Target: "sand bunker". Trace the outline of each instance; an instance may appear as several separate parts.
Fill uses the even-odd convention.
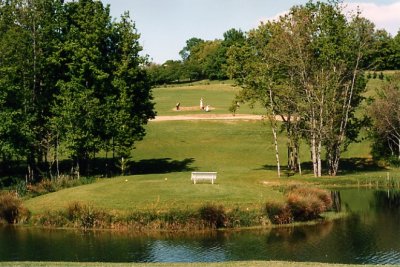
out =
[[[200,107],[198,106],[194,106],[188,107],[184,106],[180,106],[179,110],[176,109],[176,107],[172,108],[172,110],[177,112],[184,111],[201,111]],[[211,106],[209,106],[209,111],[215,110],[215,108]],[[204,109],[203,111],[205,111]]]

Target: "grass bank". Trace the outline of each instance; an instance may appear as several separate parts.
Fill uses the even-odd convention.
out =
[[[307,145],[302,144],[300,157],[303,171],[302,175],[293,175],[284,171],[281,178],[277,177],[273,138],[268,122],[252,120],[244,121],[227,120],[223,121],[152,121],[146,126],[147,134],[143,141],[137,143],[129,170],[130,175],[108,179],[100,179],[91,184],[62,190],[26,200],[23,204],[35,215],[66,210],[73,200],[111,214],[132,214],[144,212],[151,214],[164,213],[171,211],[197,211],[206,203],[221,205],[228,210],[259,210],[268,202],[274,201],[283,202],[284,196],[282,188],[296,184],[329,188],[349,186],[370,187],[400,187],[400,173],[398,169],[388,169],[373,162],[370,157],[370,145],[368,141],[351,144],[347,152],[342,154],[341,169],[337,177],[328,177],[314,178],[311,172],[310,154]],[[220,84],[197,83],[175,87],[155,88],[154,93],[159,115],[178,114],[173,109],[178,100],[184,106],[198,106],[201,97],[216,108],[212,113],[226,113],[235,94],[239,89],[230,83]],[[218,171],[216,184],[205,183],[193,185],[190,180],[191,171]],[[282,166],[286,161],[286,137],[281,133],[278,140]],[[259,112],[260,110],[250,110],[248,106],[242,106],[239,112],[246,113]],[[380,80],[371,80],[369,91],[377,87]],[[202,112],[196,109],[184,112],[195,114]]]
[[[345,153],[342,162],[342,170],[337,177],[312,178],[310,163],[303,163],[303,175],[277,177],[272,139],[270,128],[257,121],[177,121],[175,122],[153,122],[148,125],[148,134],[142,142],[138,143],[133,156],[132,175],[108,179],[100,179],[92,184],[67,189],[26,200],[24,205],[35,214],[50,210],[59,210],[67,207],[66,199],[90,204],[101,209],[127,211],[156,209],[161,211],[177,208],[197,208],[208,202],[221,204],[228,208],[240,207],[249,208],[254,205],[258,206],[269,201],[282,199],[281,188],[291,184],[304,184],[328,187],[349,186],[376,186],[376,180],[386,181],[388,171],[393,179],[400,177],[398,170],[385,169],[368,160],[368,147],[365,143],[351,145],[349,151]],[[205,183],[193,185],[190,179],[190,171],[218,171],[216,184]],[[285,138],[280,138],[282,162],[285,162]],[[305,146],[302,150],[301,158],[306,160],[309,154]]]

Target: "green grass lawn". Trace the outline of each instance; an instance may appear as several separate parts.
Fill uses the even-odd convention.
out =
[[[224,114],[229,113],[229,108],[240,89],[234,86],[232,82],[228,81],[223,83],[203,83],[185,84],[180,86],[166,87],[160,87],[153,89],[153,93],[156,104],[157,115],[177,115],[202,113],[199,106],[201,97],[204,101],[204,105],[209,105],[213,108],[212,113],[219,114]],[[237,113],[240,114],[263,114],[263,109],[258,106],[253,109],[247,104],[241,106]],[[174,109],[177,102],[180,102],[182,108],[187,107],[198,107],[198,109],[187,111],[182,110],[178,112]]]
[[[261,121],[175,121],[173,122],[151,122],[147,128],[148,134],[142,142],[138,143],[133,158],[135,162],[133,169],[137,174],[129,176],[106,179],[100,179],[94,184],[72,188],[30,199],[25,202],[26,207],[35,213],[64,208],[72,201],[79,201],[108,210],[128,211],[154,209],[159,210],[196,208],[207,202],[221,204],[228,207],[261,207],[266,201],[282,199],[282,194],[275,185],[279,183],[306,183],[338,185],[353,183],[357,180],[380,175],[385,176],[382,170],[375,166],[370,166],[364,160],[368,150],[356,143],[345,155],[344,164],[346,177],[335,177],[313,178],[309,169],[305,169],[302,176],[297,175],[288,177],[277,178],[275,159],[270,128]],[[190,180],[190,171],[218,171],[217,184],[204,183],[193,185]],[[282,164],[286,162],[285,151],[285,138],[280,139]],[[305,146],[301,157],[307,161],[308,150]]]
[[[100,179],[93,184],[72,188],[30,199],[25,201],[25,206],[34,213],[40,213],[46,210],[57,210],[67,206],[70,201],[79,201],[108,210],[128,211],[141,210],[192,209],[208,202],[222,204],[228,207],[259,207],[267,201],[283,199],[282,193],[279,189],[279,184],[292,183],[311,183],[328,187],[335,186],[356,185],[379,177],[386,178],[386,172],[390,171],[392,177],[400,177],[400,171],[383,169],[369,160],[370,144],[366,141],[350,145],[349,150],[343,154],[339,176],[334,178],[330,177],[313,178],[311,173],[310,154],[309,149],[303,143],[300,158],[303,163],[303,175],[286,176],[285,170],[282,178],[277,178],[275,154],[272,135],[268,122],[256,121],[229,121],[152,121],[146,126],[147,134],[142,142],[138,142],[133,153],[133,175],[108,179]],[[201,96],[217,108],[214,112],[227,113],[227,109],[238,89],[230,83],[221,84],[211,83],[202,84],[158,88],[154,92],[159,115],[168,115],[178,113],[172,110],[177,100],[184,106],[197,106]],[[213,185],[206,183],[193,185],[190,180],[190,171],[218,171],[217,183]],[[279,136],[281,164],[286,165],[286,140],[284,134]],[[246,113],[254,112],[244,106],[241,112]],[[195,113],[200,111],[190,111]]]
[[[160,209],[175,207],[177,208],[196,207],[206,202],[224,203],[229,206],[236,205],[250,205],[262,203],[269,199],[281,198],[281,193],[268,186],[263,185],[264,182],[277,177],[274,165],[270,130],[259,121],[248,122],[230,121],[223,122],[209,121],[178,121],[174,122],[151,122],[148,126],[148,134],[142,142],[138,143],[137,148],[134,153],[135,166],[133,170],[140,174],[110,179],[101,179],[96,183],[76,188],[72,188],[27,200],[25,205],[34,212],[41,212],[45,209],[58,209],[68,204],[68,200],[77,200],[90,203],[97,207],[109,209],[126,210],[155,208]],[[190,171],[218,171],[217,183],[213,185],[208,183],[193,185],[190,180]]]

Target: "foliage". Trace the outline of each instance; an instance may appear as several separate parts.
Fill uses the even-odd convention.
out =
[[[320,214],[332,208],[332,199],[331,195],[328,191],[316,188],[298,187],[293,187],[287,194],[287,198],[286,203],[281,203],[271,202],[266,204],[266,213],[273,224],[287,224],[296,221],[308,221],[316,219],[320,217]]]
[[[66,210],[47,212],[34,218],[33,223],[45,226],[55,226],[60,227],[65,226],[76,227],[84,229],[105,229],[116,228],[121,229],[152,230],[161,230],[178,231],[192,229],[196,229],[200,230],[205,229],[228,228],[248,227],[253,226],[264,226],[269,223],[263,218],[263,214],[256,210],[244,210],[236,208],[226,212],[222,205],[218,206],[208,204],[203,206],[198,209],[172,209],[168,211],[151,210],[145,211],[136,211],[125,214],[112,212],[106,212],[87,204],[75,201],[68,204]]]
[[[260,102],[266,109],[271,119],[280,116],[285,123],[284,127],[288,138],[289,170],[300,171],[299,157],[300,139],[304,139],[311,149],[311,157],[315,176],[322,176],[322,148],[325,147],[329,175],[337,175],[341,154],[350,142],[355,142],[362,123],[355,115],[355,108],[360,105],[366,84],[360,68],[365,51],[369,51],[373,26],[370,22],[359,16],[349,19],[345,15],[338,1],[326,3],[309,1],[306,5],[293,7],[289,13],[276,21],[263,24],[250,32],[245,45],[241,47],[233,47],[229,52],[229,74],[244,88],[238,100]],[[274,132],[277,126],[273,124]]]
[[[66,188],[75,187],[92,183],[96,180],[92,177],[82,177],[79,179],[75,179],[65,176],[63,176],[55,180],[45,179],[37,183],[26,185],[24,181],[17,184],[17,191],[19,196],[23,196],[34,197],[61,190]]]
[[[294,220],[293,215],[287,204],[278,202],[270,202],[266,204],[265,209],[266,212],[268,217],[273,224],[288,224],[293,222]]]
[[[400,104],[400,75],[393,75],[377,92],[377,95],[375,99],[369,107],[368,113],[372,120],[372,128],[370,133],[373,141],[372,150],[372,154],[375,159],[385,159],[394,163],[400,161],[400,114],[398,108]]]
[[[218,206],[217,206],[213,204],[206,204],[205,206],[201,207],[199,211],[201,219],[206,222],[207,226],[213,228],[222,228],[226,226],[227,222],[227,216],[223,206],[222,205]]]
[[[45,177],[60,176],[58,166],[61,148],[73,160],[72,171],[77,178],[82,173],[86,175],[90,174],[90,161],[95,153],[101,150],[112,150],[119,156],[127,156],[134,147],[134,143],[142,139],[145,134],[143,125],[155,116],[149,81],[145,68],[148,59],[139,55],[142,48],[139,43],[139,37],[134,24],[126,12],[119,21],[111,19],[109,6],[104,6],[100,1],[67,1],[39,0],[35,1],[13,0],[0,5],[0,118],[2,122],[0,129],[0,154],[3,163],[15,159],[24,159],[26,163],[26,174],[29,182],[38,182]]]
[[[205,40],[195,37],[191,38],[186,41],[186,45],[179,53],[182,59],[183,60],[168,60],[162,64],[151,64],[147,67],[152,85],[158,85],[175,83],[179,83],[183,81],[195,81],[203,79],[216,80],[226,80],[228,77],[227,72],[227,52],[230,47],[239,46],[243,45],[245,39],[245,35],[241,30],[231,29],[223,34],[223,39],[209,40]]]
[[[287,196],[287,203],[288,207],[293,215],[295,221],[307,221],[319,218],[320,214],[330,209],[332,205],[332,201],[331,196],[329,192],[325,190],[313,188],[297,188],[290,191]]]
[[[15,194],[11,193],[0,193],[0,221],[3,220],[10,224],[22,223],[28,220],[30,216],[30,215],[29,211],[25,208],[24,208],[22,204],[22,200],[18,198]]]

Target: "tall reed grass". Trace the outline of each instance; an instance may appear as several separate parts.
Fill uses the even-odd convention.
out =
[[[3,221],[9,224],[13,224],[20,223],[24,222],[28,220],[30,216],[30,212],[25,208],[23,207],[21,199],[17,197],[18,196],[14,193],[4,193],[0,194],[0,222]]]
[[[139,211],[124,214],[116,212],[106,212],[93,206],[78,202],[71,202],[65,210],[49,212],[39,215],[34,216],[30,223],[37,226],[52,227],[71,227],[85,229],[113,229],[143,231],[174,231],[197,230],[262,226],[270,225],[269,221],[263,213],[262,209],[251,210],[236,208],[229,210],[222,206],[208,203],[196,210],[185,209],[183,210],[170,210],[166,212],[161,212],[157,210]]]
[[[286,203],[267,203],[265,209],[270,221],[274,224],[286,224],[298,221],[304,222],[320,218],[322,213],[332,208],[333,203],[331,194],[329,191],[317,188],[293,187],[286,194]]]

